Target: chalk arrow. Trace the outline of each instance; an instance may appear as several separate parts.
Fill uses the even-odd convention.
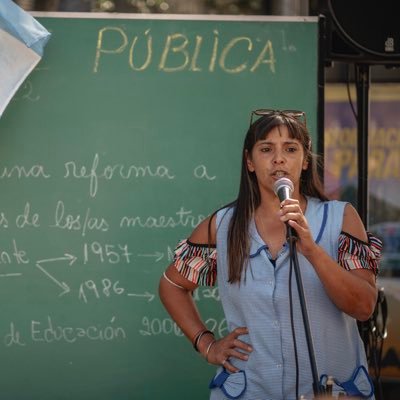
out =
[[[68,261],[68,262],[70,266],[75,263],[75,261],[78,259],[75,256],[67,253],[65,253],[63,257],[52,258],[40,260],[37,261],[37,264],[41,264],[45,263],[63,261]]]
[[[138,256],[143,257],[155,257],[155,262],[157,262],[164,258],[164,253],[156,251],[155,253],[149,254],[138,254]]]
[[[55,283],[63,290],[59,295],[60,296],[62,296],[67,293],[70,292],[70,288],[69,287],[65,282],[60,282],[44,269],[39,263],[36,263],[36,267],[42,271],[43,273]]]
[[[140,297],[147,298],[147,301],[150,302],[154,300],[155,295],[150,293],[146,291],[145,293],[141,294],[128,293],[127,296],[134,297]]]

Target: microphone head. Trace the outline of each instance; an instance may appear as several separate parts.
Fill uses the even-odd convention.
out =
[[[277,196],[282,200],[280,194],[281,190],[284,189],[284,191],[288,191],[290,195],[293,192],[294,188],[294,186],[291,180],[287,178],[283,177],[282,177],[275,182],[274,187],[274,191]]]

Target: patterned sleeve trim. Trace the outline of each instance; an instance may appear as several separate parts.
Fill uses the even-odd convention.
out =
[[[217,251],[215,246],[210,246],[206,244],[195,244],[186,239],[180,241],[175,249],[174,256],[174,265],[180,274],[192,282],[200,286],[214,286],[216,282]]]
[[[338,252],[338,261],[341,266],[347,270],[364,269],[372,270],[376,276],[379,271],[379,262],[381,257],[382,245],[382,241],[371,233],[367,231],[368,242],[365,242],[358,239],[342,231],[339,237]]]

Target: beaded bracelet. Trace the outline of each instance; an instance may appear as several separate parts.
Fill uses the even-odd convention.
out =
[[[206,329],[201,331],[195,336],[193,343],[193,346],[196,351],[199,352],[198,345],[203,335],[208,334],[210,334],[214,336],[214,333],[209,330]]]

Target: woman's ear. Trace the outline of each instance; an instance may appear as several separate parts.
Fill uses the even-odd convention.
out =
[[[250,158],[248,150],[245,150],[245,151],[244,155],[246,160],[247,168],[249,172],[254,172],[254,167],[252,162]]]
[[[306,156],[303,161],[302,169],[305,170],[307,170],[309,165],[309,156]]]

